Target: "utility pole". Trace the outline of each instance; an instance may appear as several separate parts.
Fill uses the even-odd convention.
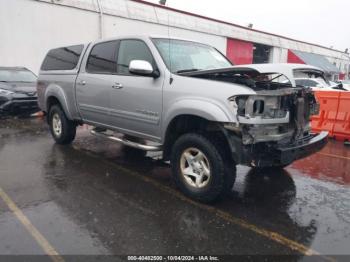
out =
[[[103,11],[102,6],[100,0],[97,0],[97,2],[99,10],[99,37],[101,40],[104,36],[103,32],[104,28],[104,22]]]

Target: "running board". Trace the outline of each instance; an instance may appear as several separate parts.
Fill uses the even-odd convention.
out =
[[[121,143],[124,145],[138,149],[146,151],[162,151],[162,147],[160,144],[159,146],[153,145],[147,145],[134,142],[128,140],[123,138],[121,138],[111,135],[106,134],[102,132],[97,131],[94,129],[90,131],[91,134],[95,136],[104,138],[112,141]]]

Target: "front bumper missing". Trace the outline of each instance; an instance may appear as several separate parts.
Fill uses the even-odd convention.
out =
[[[248,157],[248,165],[255,167],[261,167],[282,166],[289,165],[294,161],[311,155],[319,151],[327,144],[328,138],[328,132],[323,132],[319,134],[313,134],[303,139],[299,140],[292,144],[283,145],[272,145],[265,143],[255,147],[250,157]]]
[[[299,145],[293,145],[285,147],[277,148],[278,152],[280,152],[280,160],[279,160],[282,165],[291,163],[292,162],[298,159],[300,159],[306,157],[319,151],[327,144],[328,140],[328,132],[321,132],[321,133],[317,135],[313,135],[311,139],[306,141]]]
[[[233,158],[237,164],[240,164],[255,167],[261,167],[284,166],[291,164],[294,161],[311,155],[319,151],[327,144],[328,138],[328,132],[323,132],[319,134],[312,134],[308,136],[289,144],[269,143],[265,142],[249,145],[243,145],[241,138],[234,135],[229,135],[229,141]]]

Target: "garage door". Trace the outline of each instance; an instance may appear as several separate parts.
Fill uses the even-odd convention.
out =
[[[228,39],[227,42],[227,56],[230,60],[232,62],[236,65],[247,64],[252,64],[253,60],[253,43],[235,39]]]

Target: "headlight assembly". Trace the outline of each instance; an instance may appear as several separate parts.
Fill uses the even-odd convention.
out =
[[[288,123],[290,114],[288,108],[287,102],[283,96],[276,96],[254,95],[249,96],[238,96],[230,98],[230,104],[232,105],[238,116],[238,122],[244,124],[263,124],[284,123]]]

